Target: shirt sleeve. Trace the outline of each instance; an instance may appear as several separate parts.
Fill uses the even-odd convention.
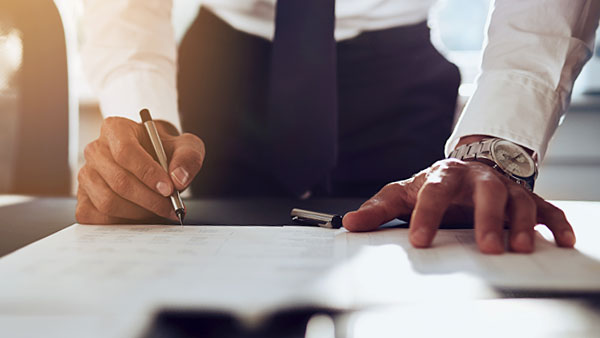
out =
[[[481,68],[476,90],[463,111],[451,136],[447,141],[445,151],[447,155],[454,149],[461,137],[469,135],[487,135],[506,139],[533,150],[541,162],[546,151],[548,143],[562,119],[568,107],[574,81],[593,52],[594,38],[600,15],[600,1],[594,0],[496,0],[491,11]]]
[[[99,100],[101,112],[104,117],[115,116],[125,117],[140,122],[139,111],[143,108],[150,109],[154,119],[161,119],[170,122],[181,131],[177,102],[176,77],[176,45],[171,18],[172,0],[86,0],[83,24],[87,39],[82,51],[84,71]]]

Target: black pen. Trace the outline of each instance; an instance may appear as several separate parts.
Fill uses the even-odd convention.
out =
[[[160,165],[168,172],[168,167],[167,158],[162,143],[155,125],[148,109],[142,109],[140,112],[140,116],[148,134]],[[183,221],[185,214],[185,208],[179,192],[176,188],[170,197],[173,207],[181,225],[183,225]]]

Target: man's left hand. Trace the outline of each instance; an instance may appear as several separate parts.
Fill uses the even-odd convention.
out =
[[[388,184],[373,197],[364,203],[358,210],[347,213],[343,220],[344,227],[350,231],[370,231],[395,218],[410,219],[409,239],[414,247],[423,248],[430,246],[437,231],[441,224],[474,222],[475,238],[481,252],[489,254],[501,254],[505,248],[503,232],[504,225],[508,224],[510,231],[508,242],[510,249],[515,252],[528,253],[534,251],[534,227],[538,224],[544,224],[553,232],[557,245],[563,247],[572,247],[575,242],[575,236],[572,228],[561,210],[528,190],[512,181],[486,164],[475,162],[467,162],[454,159],[445,159],[438,162],[409,179]]]

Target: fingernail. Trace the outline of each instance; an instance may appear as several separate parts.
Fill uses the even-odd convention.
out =
[[[156,188],[162,195],[166,197],[170,195],[170,190],[168,184],[164,182],[158,182],[156,186]]]
[[[182,167],[178,167],[171,173],[172,177],[181,185],[185,185],[187,183],[189,176],[188,172],[184,169]]]
[[[411,237],[413,244],[414,244],[421,247],[423,246],[427,246],[429,241],[429,233],[426,229],[422,228],[418,228],[420,229],[417,229],[411,233]]]
[[[571,231],[567,230],[562,232],[562,238],[563,242],[567,245],[572,246],[574,245],[576,240],[574,235]]]
[[[531,250],[532,246],[532,238],[528,232],[524,231],[517,234],[514,241],[514,245],[520,249]]]
[[[502,242],[500,239],[499,235],[494,232],[488,232],[484,237],[482,242],[482,246],[486,249],[486,252],[495,253],[500,253],[504,250]]]

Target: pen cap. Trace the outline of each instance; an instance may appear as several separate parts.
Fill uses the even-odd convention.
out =
[[[299,224],[310,225],[336,229],[342,227],[342,218],[340,215],[330,214],[294,208],[289,215],[292,217],[292,221]]]
[[[152,121],[152,119],[149,110],[144,108],[144,109],[141,110],[139,114],[140,114],[141,119],[143,123],[150,121]]]

